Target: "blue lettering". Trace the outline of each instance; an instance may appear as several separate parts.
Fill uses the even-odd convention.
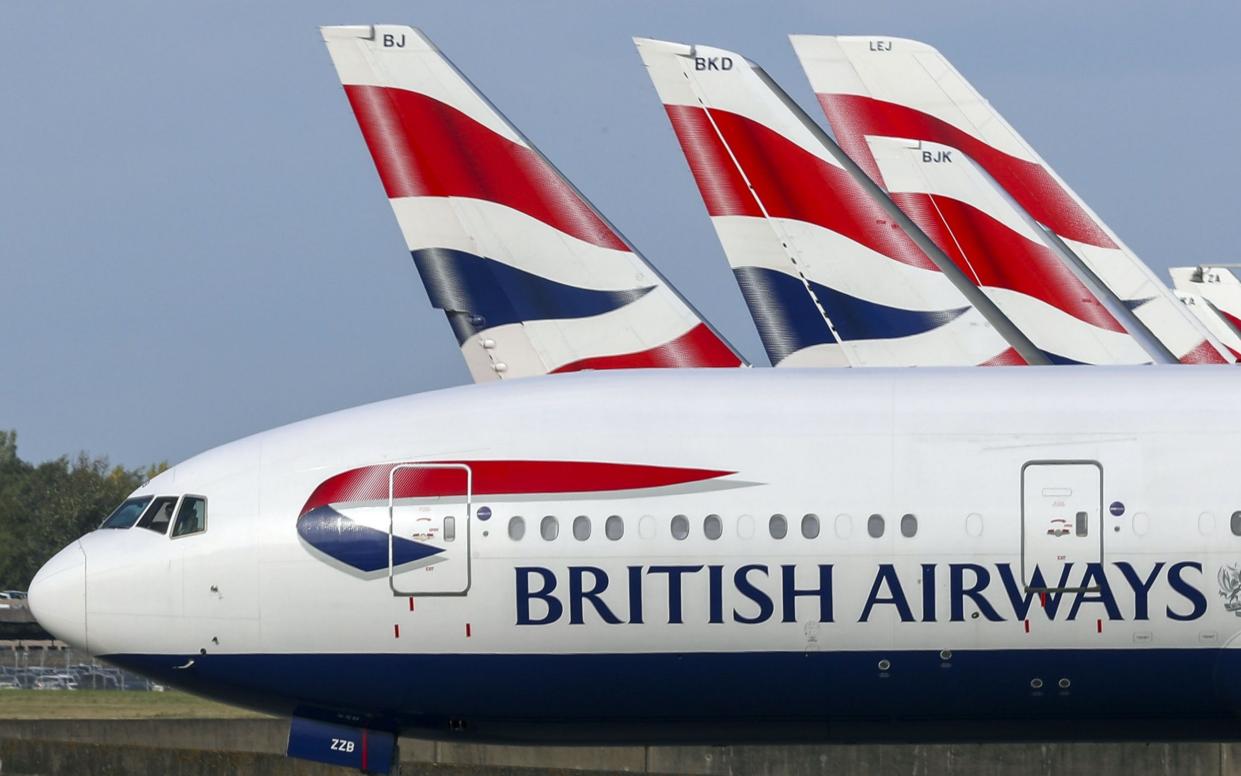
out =
[[[554,575],[549,569],[538,567],[516,567],[517,625],[542,625],[556,622],[563,614],[563,606],[559,600],[552,595],[557,583]],[[539,619],[533,619],[530,614],[530,599],[539,599],[547,606],[547,614]],[[541,589],[532,593],[529,588],[529,581],[532,574],[538,575],[543,581]]]
[[[1021,587],[1015,578],[1010,564],[997,564],[997,571],[1000,575],[1017,620],[1024,620],[1028,618],[1030,608],[1036,596],[1043,597],[1043,608],[1049,620],[1053,620],[1060,604],[1061,593],[1039,593],[1034,591],[1049,588],[1040,569],[1036,566],[1031,575],[1031,590],[1023,593]],[[1063,567],[1057,588],[1066,588],[1072,567],[1071,562]]]
[[[642,566],[627,566],[628,578],[629,606],[629,624],[643,624]]]
[[[1135,595],[1134,620],[1142,621],[1149,620],[1149,593],[1165,564],[1161,561],[1156,563],[1148,577],[1144,581],[1129,562],[1119,562],[1115,564],[1132,588]]]
[[[598,596],[608,587],[609,580],[605,571],[596,567],[569,567],[569,592],[570,624],[583,624],[583,602],[588,601],[603,620],[610,624],[618,624],[622,622]],[[584,589],[583,578],[588,572],[593,578],[593,586],[588,590]]]
[[[724,623],[723,616],[722,572],[724,567],[717,565],[707,566],[709,585],[709,624],[720,624]]]
[[[1186,561],[1174,564],[1168,569],[1168,581],[1173,590],[1182,596],[1193,605],[1192,611],[1186,615],[1180,614],[1168,606],[1166,610],[1167,615],[1170,619],[1178,621],[1188,621],[1197,619],[1203,616],[1207,609],[1207,600],[1201,592],[1181,577],[1182,571],[1187,568],[1192,568],[1200,574],[1202,573],[1202,563]]]
[[[749,581],[748,576],[752,571],[761,571],[765,577],[768,573],[767,566],[752,564],[738,568],[734,575],[734,584],[740,594],[759,606],[759,614],[754,617],[745,617],[734,608],[733,615],[735,621],[744,624],[757,624],[767,621],[773,615],[774,607],[772,599],[764,592],[756,587]]]
[[[1102,565],[1097,563],[1090,563],[1079,587],[1086,588],[1092,587],[1092,580],[1098,587],[1097,593],[1091,593],[1085,590],[1077,592],[1067,618],[1070,622],[1075,620],[1080,608],[1083,603],[1102,603],[1106,610],[1109,620],[1117,620],[1122,618],[1107,580]]]
[[[935,586],[936,564],[922,564],[922,594],[923,598],[922,615],[922,622],[936,622],[936,591]]]
[[[898,577],[892,564],[880,564],[873,584],[859,622],[867,622],[872,609],[876,604],[890,604],[895,605],[902,622],[912,622],[914,618],[907,601]],[[886,585],[891,593],[891,597],[879,598],[880,587]]]
[[[833,622],[832,564],[820,564],[818,568],[819,584],[818,588],[800,589],[796,588],[796,565],[785,565],[781,566],[783,589],[783,611],[782,622],[789,623],[796,622],[796,599],[800,596],[817,596],[819,600],[819,622]]]
[[[682,575],[689,573],[695,573],[703,569],[702,565],[695,566],[650,566],[647,574],[668,574],[668,600],[669,624],[683,624],[682,607]]]
[[[980,613],[990,621],[1003,621],[1003,619],[982,594],[982,590],[986,588],[990,581],[989,571],[981,565],[965,563],[967,564],[950,564],[950,577],[951,621],[957,622],[964,621],[964,599],[968,597],[978,609]],[[972,585],[966,587],[964,583],[964,575],[966,571],[972,572],[975,578]]]

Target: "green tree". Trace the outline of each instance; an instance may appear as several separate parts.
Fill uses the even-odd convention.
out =
[[[93,458],[82,452],[72,459],[66,456],[36,465],[21,460],[17,453],[16,431],[0,431],[0,589],[25,589],[38,568],[58,550],[97,526],[110,511],[143,482],[166,467],[165,463],[139,470],[111,465],[105,457]]]

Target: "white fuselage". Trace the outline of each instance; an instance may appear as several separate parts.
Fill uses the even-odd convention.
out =
[[[481,738],[643,739],[642,712],[660,724],[659,738],[702,740],[702,723],[734,724],[758,738],[866,737],[870,719],[1081,719],[1114,725],[1116,715],[1221,718],[1235,699],[1203,684],[1229,657],[1241,624],[1241,553],[1240,412],[1235,401],[1241,377],[1232,367],[966,370],[677,370],[569,375],[439,391],[339,412],[257,435],[197,456],[159,475],[135,494],[206,496],[207,531],[173,539],[141,528],[95,531],[61,554],[85,553],[85,602],[79,631],[76,609],[32,588],[35,611],[65,638],[107,658],[204,692],[273,709],[332,709],[436,734],[471,722]],[[435,475],[454,484],[441,496],[389,477],[394,465],[421,462],[463,464]],[[395,534],[437,554],[390,568],[386,560],[389,520]],[[384,564],[358,568],[351,550],[381,534]],[[773,734],[755,720],[782,715],[793,722]],[[533,472],[529,487],[505,477],[506,468]],[[1086,725],[1075,728],[1079,737],[1124,735]],[[987,737],[975,728],[932,737]],[[351,472],[346,488],[327,481]],[[919,739],[916,727],[891,733]],[[509,536],[517,516],[525,535]]]

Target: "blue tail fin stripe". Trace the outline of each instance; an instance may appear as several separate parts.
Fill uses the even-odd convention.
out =
[[[485,257],[449,248],[430,248],[411,251],[412,256],[433,305],[447,313],[460,343],[476,332],[490,328],[523,321],[582,318],[595,316],[621,308],[649,293],[655,286],[613,291],[586,289],[557,282]]]
[[[830,343],[835,340],[801,280],[777,270],[751,266],[734,268],[738,283],[759,329],[764,344],[773,363],[777,363],[793,352],[812,345]],[[924,333],[949,323],[967,311],[969,306],[938,311],[921,311],[892,307],[858,298],[812,281],[809,286],[823,306],[842,341],[895,339]]]

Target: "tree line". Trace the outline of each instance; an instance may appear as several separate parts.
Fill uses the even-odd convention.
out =
[[[92,457],[83,452],[74,457],[64,456],[39,464],[22,461],[18,455],[16,431],[0,431],[0,590],[14,589],[25,590],[41,565],[64,546],[93,529],[132,491],[168,466],[163,463],[144,468],[129,469],[111,465],[106,457]]]

